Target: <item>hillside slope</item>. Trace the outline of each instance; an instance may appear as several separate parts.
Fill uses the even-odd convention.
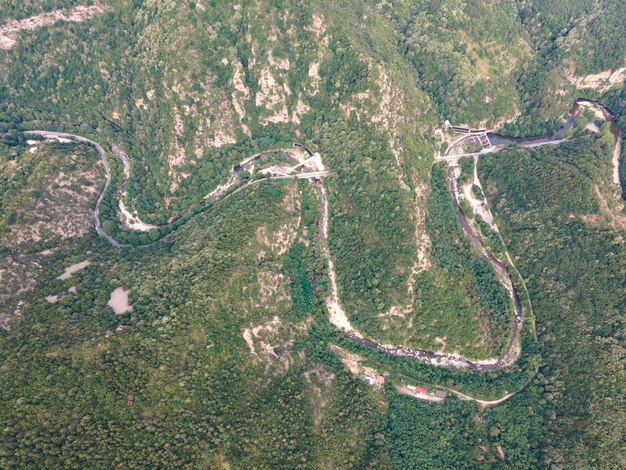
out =
[[[590,431],[586,439],[571,437],[578,427],[597,418],[607,428],[621,420],[618,410],[602,401],[618,394],[609,377],[616,374],[619,298],[585,295],[577,300],[590,308],[580,312],[571,304],[572,291],[602,270],[597,292],[614,289],[623,265],[619,244],[624,214],[617,195],[604,190],[610,182],[606,152],[614,147],[608,124],[587,115],[558,150],[503,151],[472,166],[470,158],[458,164],[469,194],[484,192],[503,237],[485,233],[485,243],[515,276],[503,278],[464,228],[451,196],[446,164],[433,162],[455,135],[441,131],[443,121],[519,136],[548,134],[562,125],[577,97],[605,101],[622,126],[626,49],[624,11],[618,0],[552,2],[539,0],[251,1],[90,0],[0,1],[0,337],[0,364],[7,386],[0,386],[0,467],[34,466],[268,468],[350,468],[469,467],[479,463],[523,467],[540,465],[584,466],[616,455],[617,433]],[[349,340],[345,324],[385,347],[416,348],[453,359],[435,366]],[[609,358],[598,375],[609,391],[604,395],[581,377],[584,359],[572,352],[579,341],[589,353]],[[571,335],[558,325],[555,304],[584,322],[599,321],[598,334]],[[397,395],[414,383],[449,394],[447,408]],[[512,361],[487,374],[453,367],[455,357],[493,366],[514,337]],[[450,455],[413,426],[416,417],[455,443]],[[23,134],[24,130],[62,131],[102,144],[101,157],[85,142]],[[529,285],[530,301],[522,295],[525,320],[517,337],[513,283]],[[580,381],[594,412],[578,417],[578,395],[565,392]],[[547,248],[574,251],[585,238],[580,257],[562,267]],[[612,260],[600,269],[592,264],[594,246]],[[385,386],[368,386],[360,378],[386,376]],[[484,403],[456,403],[455,391]],[[92,230],[96,219],[113,244]],[[513,396],[493,410],[484,404]],[[551,204],[535,199],[546,194]]]

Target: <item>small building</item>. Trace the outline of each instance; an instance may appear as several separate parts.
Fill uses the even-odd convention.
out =
[[[445,398],[447,397],[447,393],[443,390],[437,390],[434,395],[440,398]]]
[[[377,386],[381,386],[385,384],[385,380],[384,376],[380,375],[379,375],[376,380],[376,384]]]
[[[416,393],[418,393],[430,395],[430,393],[427,389],[417,386],[412,385],[408,385],[407,388],[408,389],[413,392]]]
[[[362,380],[369,385],[374,385],[375,381],[372,377],[368,376],[364,376],[363,375]]]
[[[444,123],[443,129],[446,130],[450,127],[451,127],[451,124],[449,120],[445,120]]]

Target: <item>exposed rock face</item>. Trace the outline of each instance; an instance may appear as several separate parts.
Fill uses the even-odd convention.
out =
[[[596,74],[592,74],[584,76],[574,76],[571,72],[568,77],[571,83],[576,86],[577,89],[592,89],[597,90],[600,92],[604,92],[616,84],[623,83],[626,78],[626,67],[622,67],[615,70],[607,70]]]
[[[33,31],[44,26],[51,25],[59,21],[76,22],[81,22],[89,20],[96,15],[107,11],[108,9],[97,4],[92,6],[78,6],[72,9],[62,9],[38,15],[21,20],[13,20],[0,26],[0,49],[10,50],[16,44],[19,34],[24,31],[28,32]]]
[[[265,372],[273,371],[276,374],[281,375],[287,372],[295,360],[293,346],[296,338],[307,335],[311,320],[310,318],[305,321],[294,323],[284,323],[278,316],[274,316],[271,320],[265,323],[257,325],[251,325],[242,332],[242,336],[250,351],[253,362],[265,364]]]

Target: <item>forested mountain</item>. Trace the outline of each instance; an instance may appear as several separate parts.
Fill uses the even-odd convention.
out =
[[[619,135],[626,127],[626,12],[620,0],[360,0],[348,1],[0,0],[0,467],[174,468],[611,468],[624,466],[623,325],[626,291],[624,168]],[[478,130],[467,137],[443,123]]]

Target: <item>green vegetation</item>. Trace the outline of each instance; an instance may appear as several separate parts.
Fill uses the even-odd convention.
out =
[[[460,468],[472,468],[472,461],[470,455],[474,433],[470,434],[470,418],[475,411],[475,405],[454,400],[450,406],[442,407],[438,405],[421,403],[409,397],[390,392],[389,426],[390,430],[390,455],[394,468],[417,469]]]
[[[614,223],[625,215],[621,212],[602,213],[597,199],[599,194],[607,198],[610,184],[609,158],[597,139],[595,146],[584,139],[556,147],[544,147],[532,152],[514,151],[481,160],[480,172],[484,186],[492,189],[488,195],[498,217],[503,236],[526,279],[537,318],[537,329],[544,357],[537,382],[545,399],[546,416],[541,439],[543,464],[571,468],[620,466],[624,464],[621,449],[621,437],[625,416],[621,384],[624,380],[621,354],[617,343],[623,321],[625,284],[623,274],[626,261],[622,240],[623,227],[617,228]],[[594,191],[594,184],[600,187],[600,194]]]
[[[522,28],[516,17],[515,6],[511,1],[496,1],[489,5],[470,1],[433,1],[422,0],[413,2],[411,17],[400,21],[402,47],[408,60],[413,64],[419,77],[420,83],[438,105],[442,114],[456,124],[495,120],[503,116],[512,115],[516,106],[519,106],[514,77],[515,66],[531,52],[525,40]]]
[[[285,185],[261,185],[226,202],[220,210],[199,215],[182,230],[150,249],[120,253],[96,250],[87,255],[94,265],[74,275],[66,283],[55,279],[67,260],[62,252],[51,255],[20,323],[12,325],[12,337],[1,338],[4,381],[13,385],[2,389],[1,419],[4,424],[2,467],[23,465],[121,467],[228,464],[237,467],[347,467],[363,465],[374,456],[368,447],[382,419],[382,410],[373,396],[332,362],[309,358],[308,346],[296,338],[307,337],[306,325],[314,308],[306,289],[293,289],[295,311],[271,297],[265,300],[253,292],[259,272],[278,273],[286,255],[274,256],[254,235],[269,217],[278,225],[294,219],[279,203],[286,197]],[[116,316],[106,305],[110,291],[121,285],[131,289],[132,312]],[[241,332],[254,326],[273,327],[272,316],[279,315],[282,325],[252,337],[258,357],[251,354]],[[50,305],[42,297],[71,285],[77,285],[78,292]],[[269,340],[277,356],[265,356],[260,342]],[[249,214],[245,207],[254,200],[259,210]],[[72,249],[95,249],[88,240]],[[257,261],[260,250],[266,253],[262,261]],[[289,273],[307,268],[292,266]],[[294,253],[308,250],[302,244]],[[252,305],[243,287],[253,296]]]
[[[585,0],[567,0],[555,2],[548,0],[533,0],[524,2],[520,14],[523,24],[534,33],[532,37],[536,46],[550,61],[561,60],[565,58],[576,60],[576,72],[580,75],[599,72],[609,69],[615,69],[623,66],[626,53],[626,45],[619,39],[622,32],[623,23],[626,18],[623,6],[619,0],[606,0],[596,7]]]
[[[90,220],[82,227],[60,226],[58,219],[62,219],[64,212],[80,206],[93,204],[104,184],[104,172],[101,168],[98,155],[91,146],[83,144],[78,146],[59,143],[50,143],[28,146],[20,134],[19,141],[7,138],[0,142],[1,167],[0,180],[0,236],[3,245],[18,245],[24,242],[39,242],[35,246],[53,246],[61,239],[87,232]]]
[[[60,22],[18,32],[14,47],[0,51],[0,468],[180,468],[602,468],[623,467],[623,356],[620,343],[626,294],[623,240],[626,218],[610,178],[613,143],[610,127],[587,112],[569,133],[570,142],[533,150],[511,149],[480,159],[480,178],[506,246],[483,222],[476,222],[488,246],[502,260],[507,249],[522,274],[512,273],[515,284],[527,281],[539,335],[535,338],[528,299],[521,295],[527,317],[521,332],[522,351],[516,363],[491,374],[434,366],[357,345],[329,323],[324,301],[329,292],[327,262],[319,255],[318,199],[309,181],[258,181],[229,198],[211,204],[203,198],[230,177],[233,166],[257,152],[302,144],[319,153],[331,175],[324,179],[329,205],[329,248],[336,270],[340,301],[354,327],[376,341],[485,359],[501,354],[511,335],[513,311],[509,295],[484,257],[472,247],[457,221],[443,166],[431,164],[440,140],[432,131],[445,119],[472,126],[502,127],[511,135],[543,134],[556,130],[576,97],[600,98],[615,114],[618,127],[626,133],[626,97],[622,84],[585,76],[624,67],[624,7],[619,0],[497,0],[323,1],[271,0],[260,2],[141,0],[0,0],[0,25],[62,8],[101,5],[103,9],[86,21]],[[111,186],[99,209],[103,230],[130,248],[114,249],[93,230],[93,208],[106,180],[99,157],[91,146],[73,143],[27,144],[27,129],[50,129],[80,134],[103,144],[112,173]],[[451,388],[485,401],[515,395],[492,409],[449,396],[443,406],[397,394],[395,383]],[[366,385],[332,346],[338,346],[387,378],[385,388]],[[126,209],[160,228],[142,233],[125,228],[119,216],[119,194],[126,189]],[[127,289],[132,308],[116,315],[108,303],[117,288]],[[260,167],[289,161],[276,153],[243,180],[258,179]],[[461,180],[472,182],[473,161],[464,159]],[[65,280],[58,278],[71,264],[90,262]],[[119,149],[130,157],[130,177],[126,177]],[[599,135],[584,128],[595,121]]]
[[[425,344],[419,340],[419,335],[445,338],[446,350],[465,350],[468,357],[497,357],[503,349],[511,328],[512,310],[508,294],[488,262],[471,250],[470,245],[457,220],[444,174],[440,167],[434,167],[431,182],[431,198],[427,207],[426,226],[432,238],[431,269],[417,276],[416,281],[418,299],[414,318],[415,324],[412,330],[416,344],[430,350],[437,350],[442,346],[432,339]]]
[[[394,468],[413,469],[472,468],[488,465],[492,468],[536,468],[538,464],[539,444],[544,409],[538,387],[533,386],[498,407],[479,410],[475,404],[450,398],[447,406],[419,402],[410,397],[398,395],[395,391],[389,391],[389,429],[387,434]]]

